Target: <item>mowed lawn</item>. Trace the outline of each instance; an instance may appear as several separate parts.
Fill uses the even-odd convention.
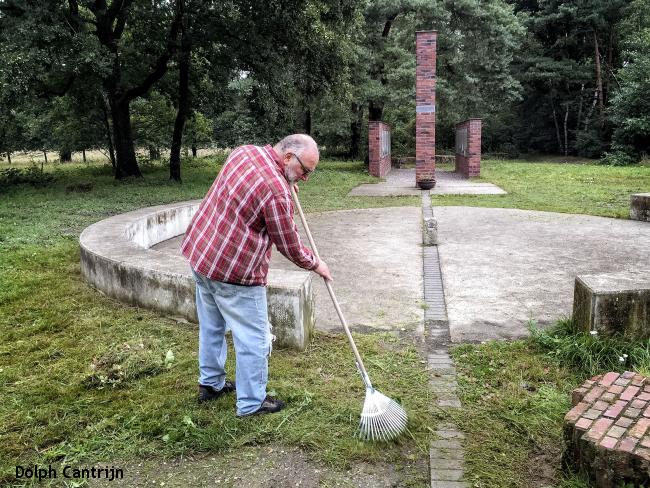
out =
[[[340,467],[359,460],[405,463],[428,456],[428,445],[437,422],[453,414],[433,409],[427,373],[416,348],[389,335],[358,335],[359,347],[368,359],[375,384],[403,403],[411,416],[410,430],[394,448],[362,444],[353,438],[364,393],[343,336],[319,334],[305,354],[273,351],[269,388],[289,402],[289,408],[279,415],[241,421],[234,418],[234,399],[226,398],[205,408],[195,405],[197,326],[178,323],[148,311],[125,306],[103,296],[84,283],[79,272],[78,235],[84,227],[105,217],[141,207],[203,197],[219,170],[222,159],[213,157],[183,162],[183,184],[170,183],[163,163],[143,165],[144,179],[115,182],[104,164],[45,165],[57,178],[45,188],[18,186],[0,193],[0,389],[0,484],[12,481],[16,464],[78,463],[202,452],[223,452],[243,446],[272,443],[300,446],[318,461]],[[515,341],[488,351],[469,345],[455,353],[460,365],[463,401],[488,423],[459,418],[458,423],[469,430],[485,427],[485,432],[474,432],[469,438],[469,474],[477,486],[498,486],[500,471],[512,486],[524,486],[526,477],[507,473],[539,459],[533,451],[558,441],[565,394],[577,378],[535,350]],[[627,217],[629,193],[650,190],[650,167],[613,168],[588,164],[567,165],[519,162],[484,161],[482,178],[506,189],[508,196],[433,197],[433,205],[465,205],[519,208],[620,217]],[[367,175],[361,162],[324,161],[309,182],[301,186],[300,198],[307,212],[357,208],[422,204],[418,197],[354,198],[345,196],[356,185],[379,181]],[[523,408],[501,424],[494,418],[520,400],[550,421],[547,430],[536,420],[533,438],[523,428],[528,410]],[[529,373],[548,386],[533,393],[520,389],[517,369],[534,363]],[[498,405],[486,390],[510,380],[520,399],[498,397]],[[509,424],[515,418],[518,436],[497,436],[490,426]],[[512,379],[496,380],[508,355],[514,355]],[[484,471],[494,457],[510,453],[518,462],[498,462],[499,470]],[[542,404],[536,403],[535,394],[544,395]],[[232,348],[228,371],[233,372]],[[480,443],[480,437],[488,436],[489,443]],[[496,362],[484,368],[484,360]]]
[[[442,195],[432,197],[432,205],[462,205],[484,207],[514,208],[621,218],[629,218],[629,198],[631,193],[650,192],[650,166],[614,167],[592,164],[571,164],[488,160],[481,163],[481,176],[475,180],[489,182],[504,189],[508,195],[468,195],[464,196]]]
[[[358,460],[390,462],[400,465],[428,456],[428,444],[434,425],[429,389],[410,386],[427,384],[427,374],[416,347],[388,335],[358,336],[359,346],[372,370],[374,383],[404,404],[411,416],[410,430],[394,448],[362,443],[354,437],[365,393],[344,335],[318,334],[306,353],[275,350],[270,361],[270,391],[288,402],[288,408],[278,415],[236,420],[232,395],[209,406],[196,405],[198,326],[182,324],[151,312],[127,306],[109,299],[89,287],[80,276],[78,237],[84,227],[107,216],[150,205],[202,198],[220,169],[220,161],[208,158],[184,163],[183,185],[169,182],[164,164],[144,165],[144,179],[114,182],[106,165],[69,165],[44,167],[56,176],[54,183],[43,188],[17,186],[0,194],[0,417],[0,485],[14,481],[15,465],[68,463],[74,465],[196,452],[225,452],[243,446],[273,444],[299,446],[317,461],[342,469]],[[373,206],[420,205],[419,198],[349,199],[344,196],[357,184],[378,181],[364,173],[363,164],[346,162],[324,162],[308,184],[302,185],[301,198],[307,211]],[[228,366],[230,377],[234,376],[233,352],[231,345]]]

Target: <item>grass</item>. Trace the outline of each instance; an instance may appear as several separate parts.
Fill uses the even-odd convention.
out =
[[[564,488],[587,486],[579,477],[558,473],[562,417],[569,407],[569,392],[583,380],[585,372],[572,367],[593,358],[592,371],[605,366],[601,360],[625,352],[636,361],[631,344],[593,345],[588,356],[578,354],[585,348],[570,345],[582,340],[560,330],[528,340],[457,346],[453,351],[459,372],[460,397],[466,409],[461,413],[432,411],[426,373],[416,349],[389,335],[356,336],[373,373],[373,381],[403,403],[412,416],[411,433],[390,449],[363,444],[352,438],[363,394],[343,337],[319,334],[304,355],[274,350],[271,360],[270,389],[289,401],[289,409],[277,416],[240,420],[234,419],[234,399],[225,398],[210,406],[198,407],[194,402],[197,326],[182,325],[147,311],[128,307],[102,296],[83,283],[79,271],[78,234],[84,227],[104,217],[145,206],[201,198],[220,169],[221,155],[183,161],[183,185],[170,182],[163,164],[143,164],[144,179],[115,182],[106,164],[45,164],[44,169],[56,179],[46,187],[16,186],[0,195],[0,384],[3,394],[0,410],[0,484],[10,481],[15,464],[75,462],[178,455],[195,452],[226,452],[243,446],[287,444],[301,447],[317,460],[340,468],[358,460],[404,463],[425,457],[436,420],[450,415],[467,436],[466,458],[468,474],[474,487],[539,486],[548,481]],[[587,164],[547,164],[523,162],[484,161],[482,179],[497,184],[510,193],[505,196],[434,196],[433,205],[465,205],[516,208],[626,217],[629,193],[646,190],[650,184],[650,167],[612,168]],[[418,197],[353,198],[345,196],[355,185],[379,181],[367,175],[359,162],[323,161],[309,183],[301,186],[301,201],[308,212],[384,206],[421,205]],[[232,375],[232,349],[228,366]]]
[[[649,375],[650,341],[637,341],[624,337],[602,337],[576,331],[571,320],[559,320],[551,329],[541,330],[531,324],[531,336],[527,339],[509,342],[490,341],[479,345],[466,344],[455,347],[452,351],[458,370],[459,395],[464,408],[462,415],[448,412],[466,435],[465,455],[468,476],[475,487],[555,486],[560,488],[587,487],[589,483],[578,474],[560,471],[563,440],[562,428],[565,414],[571,407],[569,394],[587,378],[610,371],[632,370]]]
[[[99,294],[83,283],[79,267],[78,235],[85,226],[107,216],[145,206],[203,197],[220,168],[220,161],[208,158],[184,162],[183,185],[168,182],[167,170],[162,164],[144,165],[145,179],[114,182],[106,165],[53,165],[45,168],[56,177],[48,187],[15,186],[4,193],[0,201],[0,387],[4,395],[0,407],[0,485],[12,481],[15,465],[72,463],[201,452],[223,452],[242,446],[275,443],[300,446],[318,461],[341,468],[359,460],[401,463],[425,457],[433,426],[428,389],[409,386],[427,384],[426,372],[414,347],[388,335],[356,336],[378,387],[386,389],[411,412],[410,433],[391,449],[362,443],[354,438],[364,393],[344,337],[319,334],[304,354],[273,351],[269,388],[288,401],[288,409],[280,415],[240,420],[234,417],[234,398],[220,399],[214,406],[196,406],[197,326],[180,324],[147,311],[125,306]],[[348,199],[344,196],[356,185],[377,180],[366,175],[360,162],[323,162],[309,184],[302,185],[301,198],[309,212],[364,206],[420,205],[418,198]],[[233,375],[232,347],[228,367]]]
[[[545,356],[529,340],[510,342],[491,341],[480,345],[460,345],[451,350],[458,370],[459,396],[463,405],[463,413],[454,415],[454,420],[466,435],[465,456],[468,480],[477,488],[490,487],[556,486],[565,488],[587,486],[579,477],[559,472],[562,441],[562,424],[564,416],[570,408],[570,392],[580,381],[574,373]]]
[[[437,206],[458,205],[462,206],[511,208],[591,215],[620,218],[629,218],[629,197],[631,193],[647,192],[650,187],[650,166],[613,167],[594,164],[553,164],[519,161],[504,161],[488,160],[481,163],[481,177],[476,180],[493,183],[506,191],[508,195],[437,195],[432,197],[432,205]]]

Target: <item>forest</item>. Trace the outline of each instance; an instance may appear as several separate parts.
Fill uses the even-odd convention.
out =
[[[650,0],[112,0],[0,0],[0,166],[11,162],[12,152],[57,151],[62,162],[70,159],[72,153],[98,149],[105,154],[117,179],[141,176],[142,157],[168,159],[171,180],[181,181],[181,157],[196,155],[200,148],[227,148],[246,143],[272,143],[292,131],[312,134],[328,157],[365,158],[368,120],[383,120],[392,126],[392,155],[407,156],[415,154],[415,32],[422,29],[438,31],[437,84],[437,152],[452,151],[455,124],[469,117],[483,118],[483,151],[513,156],[529,153],[589,157],[611,165],[631,165],[648,158],[650,147]]]

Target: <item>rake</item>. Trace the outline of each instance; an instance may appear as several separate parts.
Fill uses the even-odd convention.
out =
[[[408,418],[404,409],[395,401],[375,389],[372,385],[347,323],[338,302],[331,284],[328,280],[324,279],[325,284],[346,334],[351,348],[356,358],[356,365],[366,389],[366,394],[357,435],[361,440],[372,441],[386,441],[396,438],[406,429]],[[292,183],[290,184],[292,196],[298,210],[301,220],[314,254],[319,258],[318,252],[296,193]]]

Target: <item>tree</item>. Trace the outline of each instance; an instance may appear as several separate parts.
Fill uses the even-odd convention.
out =
[[[532,2],[528,0],[512,1],[525,20],[528,34],[518,57],[518,77],[524,86],[524,99],[520,107],[518,130],[520,148],[530,150],[599,156],[608,145],[611,129],[607,121],[607,105],[613,79],[612,75],[620,64],[619,32],[613,27],[625,14],[628,2],[623,0],[551,0],[544,2]]]
[[[612,139],[612,152],[607,159],[610,162],[636,162],[642,157],[650,154],[650,100],[647,95],[650,91],[650,29],[650,3],[646,0],[636,0],[631,4],[629,16],[621,22],[620,28],[624,36],[623,64],[616,74],[617,85],[610,108],[611,120],[615,127]]]
[[[167,63],[176,48],[180,19],[178,2],[151,2],[143,0],[115,0],[108,4],[106,0],[54,0],[50,2],[2,0],[0,9],[3,13],[0,26],[13,34],[8,51],[11,56],[24,57],[21,65],[31,70],[22,73],[25,91],[37,92],[39,96],[64,95],[76,84],[92,85],[96,82],[103,90],[111,120],[112,140],[116,154],[115,177],[119,179],[128,176],[141,176],[135,155],[130,117],[130,104],[136,98],[144,95],[167,71]]]

